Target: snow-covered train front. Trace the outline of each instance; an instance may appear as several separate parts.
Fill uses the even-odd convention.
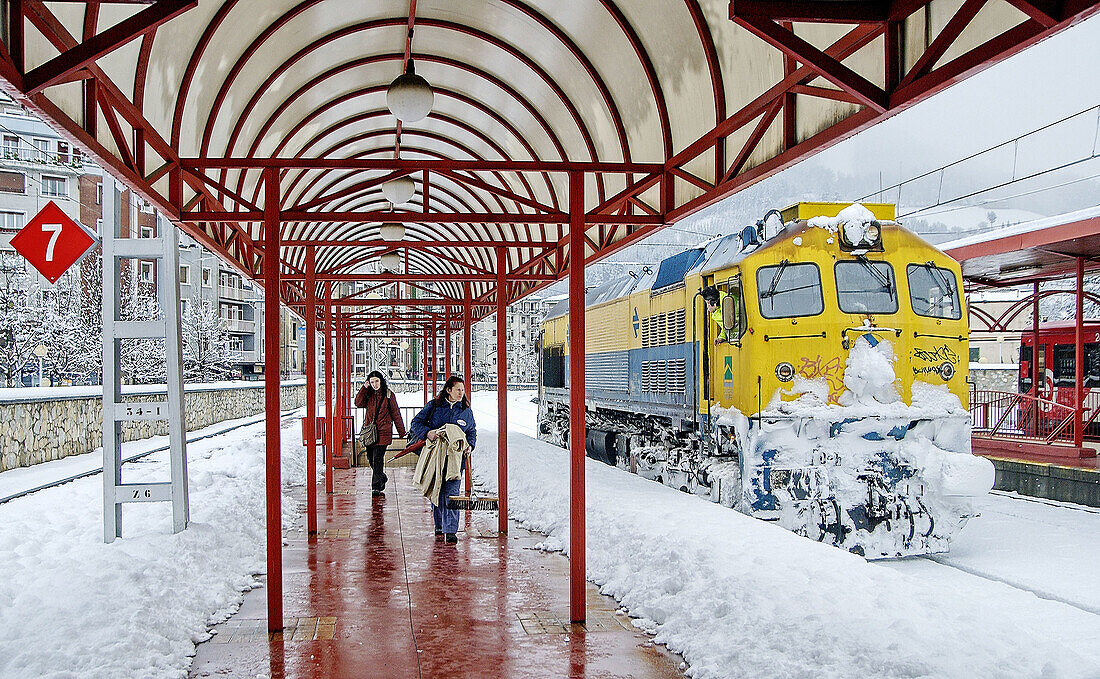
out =
[[[967,320],[957,263],[893,221],[892,205],[802,204],[781,212],[783,225],[766,239],[762,223],[663,260],[654,272],[613,282],[591,291],[586,298],[586,424],[589,455],[803,534],[873,558],[942,552],[972,513],[972,499],[993,486],[993,465],[970,454],[970,421],[966,408]],[[564,445],[569,427],[567,301],[542,322],[540,361],[540,435]],[[704,300],[718,292],[719,309],[709,312]]]

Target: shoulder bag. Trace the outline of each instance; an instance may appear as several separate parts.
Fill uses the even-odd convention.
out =
[[[380,398],[373,417],[369,420],[365,420],[358,435],[359,443],[365,448],[375,445],[379,439],[379,434],[376,421],[383,401],[388,399],[388,395]]]

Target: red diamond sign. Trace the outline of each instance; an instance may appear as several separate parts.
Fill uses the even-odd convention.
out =
[[[75,263],[81,259],[98,241],[96,236],[63,212],[53,201],[49,201],[45,207],[11,239],[11,245],[47,279],[53,284]]]

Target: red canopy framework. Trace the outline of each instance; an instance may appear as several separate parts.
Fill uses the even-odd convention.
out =
[[[587,0],[545,4],[528,0],[332,2],[321,0],[182,0],[44,3],[39,0],[3,0],[0,85],[201,242],[271,291],[268,314],[276,314],[279,299],[304,311],[308,326],[341,333],[332,361],[345,366],[349,332],[367,332],[376,303],[332,286],[351,281],[396,281],[430,290],[390,308],[414,334],[462,314],[463,326],[496,311],[501,325],[506,304],[568,275],[572,299],[583,299],[583,267],[845,138],[1097,12],[1096,0],[802,0]],[[583,312],[571,318],[573,426],[571,617],[583,620]],[[412,60],[435,89],[435,105],[426,119],[409,125],[397,123],[385,106],[386,85]],[[384,181],[410,175],[418,186],[412,202],[391,213],[381,194]],[[268,364],[271,466],[278,455],[276,360]],[[376,260],[391,250],[400,253],[402,273],[382,275]],[[269,623],[281,627],[280,591],[270,579]],[[404,240],[383,241],[380,222],[403,222]],[[269,518],[278,525],[277,466],[269,490]],[[278,528],[270,546],[269,573],[278,577]]]

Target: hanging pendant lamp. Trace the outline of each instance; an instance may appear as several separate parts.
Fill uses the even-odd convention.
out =
[[[393,80],[387,90],[386,98],[388,107],[396,118],[405,123],[416,122],[425,118],[431,110],[434,103],[434,93],[428,82],[422,77],[415,74],[413,61],[410,57],[407,63],[405,72]]]

